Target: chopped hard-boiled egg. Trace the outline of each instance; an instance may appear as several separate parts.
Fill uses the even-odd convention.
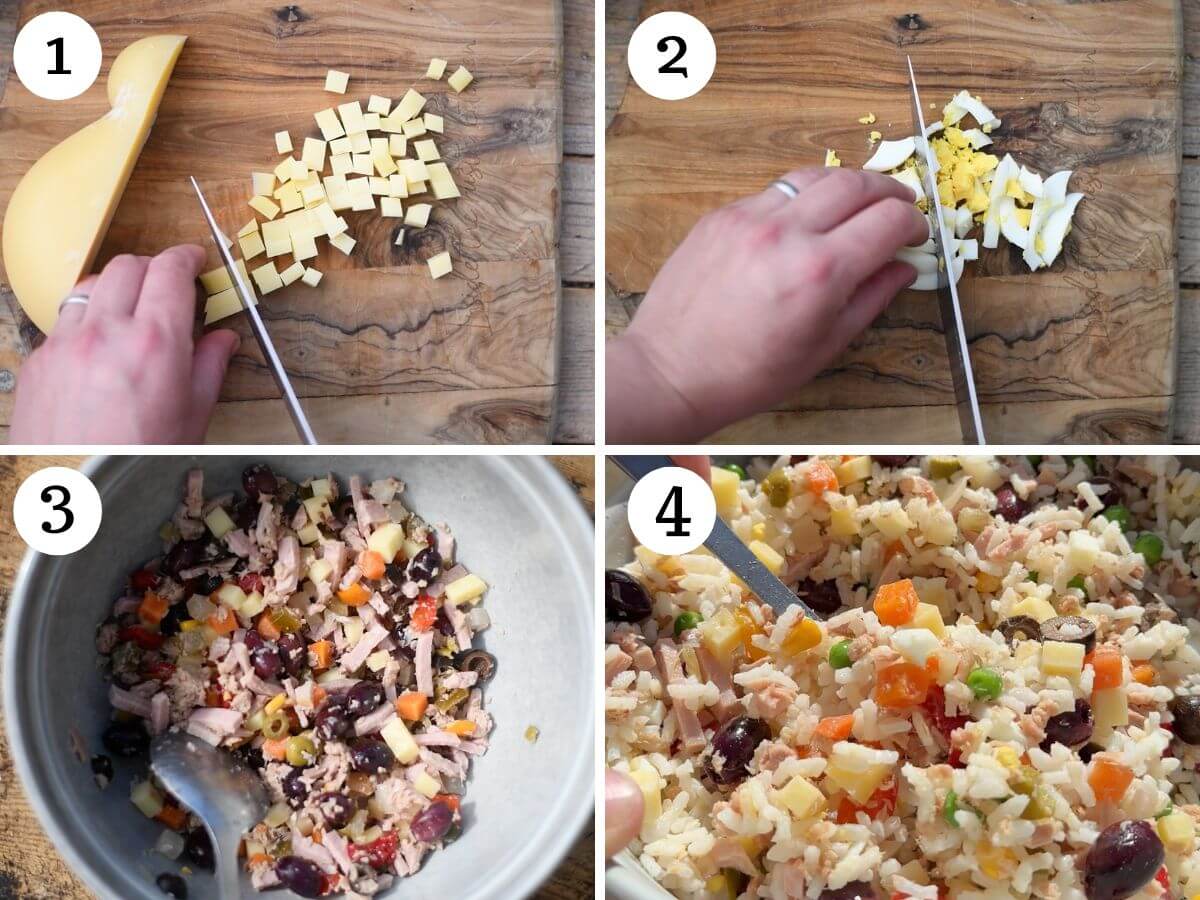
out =
[[[841,161],[833,149],[829,149],[826,154],[825,161],[825,167],[841,167]]]

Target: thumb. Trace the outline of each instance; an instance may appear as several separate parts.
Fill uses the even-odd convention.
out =
[[[195,425],[202,440],[220,392],[230,360],[240,345],[240,337],[232,330],[222,329],[205,334],[196,344],[192,363],[191,402],[191,420]]]
[[[624,849],[640,832],[644,811],[644,799],[640,788],[628,775],[611,769],[605,769],[605,856],[612,856]]]

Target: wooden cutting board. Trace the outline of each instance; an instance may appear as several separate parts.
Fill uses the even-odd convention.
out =
[[[13,76],[0,104],[0,208],[4,208],[20,176],[46,149],[107,111],[104,82],[116,53],[139,37],[162,32],[189,35],[152,130],[97,260],[97,268],[117,253],[153,253],[186,240],[208,246],[212,268],[220,263],[186,176],[197,176],[223,228],[234,231],[249,219],[250,172],[271,170],[278,161],[272,134],[287,129],[298,152],[305,136],[321,137],[312,114],[334,104],[379,94],[397,101],[410,86],[429,97],[427,109],[445,117],[445,135],[436,141],[464,196],[436,205],[427,230],[407,230],[404,248],[392,246],[398,222],[367,212],[345,214],[358,248],[347,258],[322,241],[315,265],[326,276],[315,290],[298,283],[264,297],[260,309],[321,442],[548,442],[556,381],[562,45],[561,8],[554,0],[449,0],[406,4],[384,0],[305,0],[297,4],[153,0],[81,0],[70,7],[96,27],[104,48],[104,67],[96,84],[78,99],[54,104],[31,95]],[[226,442],[293,442],[294,430],[251,333],[239,317],[229,320],[244,338],[229,374],[208,440]],[[477,79],[462,95],[422,76],[434,55],[467,67]],[[434,282],[424,260],[446,248],[453,254],[455,273]],[[344,70],[352,76],[346,97],[322,91],[327,68]],[[19,24],[57,5],[51,0],[25,0]]]
[[[687,10],[708,24],[717,45],[717,66],[708,87],[689,100],[663,103],[630,82],[607,136],[607,278],[617,295],[644,293],[661,264],[704,212],[762,187],[791,168],[822,164],[826,148],[835,148],[846,166],[860,167],[871,154],[866,133],[875,128],[893,140],[912,133],[905,53],[912,55],[923,101],[934,115],[961,88],[982,97],[1003,121],[992,148],[1044,173],[1073,168],[1071,189],[1085,192],[1063,255],[1050,270],[1029,273],[1015,247],[984,251],[959,285],[989,442],[1168,441],[1175,372],[1177,211],[1181,162],[1181,20],[1178,0],[971,0],[860,0],[854,3],[781,0],[646,3],[642,18],[666,8]],[[830,369],[780,407],[725,429],[715,439],[742,443],[776,441],[961,441],[935,295],[906,292]],[[739,298],[729,297],[730,325],[736,328]],[[870,128],[856,121],[870,111],[879,118]]]

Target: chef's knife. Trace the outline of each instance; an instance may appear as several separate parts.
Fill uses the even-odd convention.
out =
[[[791,604],[800,606],[806,616],[815,620],[822,619],[770,572],[722,520],[718,516],[712,530],[702,543],[723,563],[748,586],[753,593],[775,610],[776,614],[782,614]],[[676,465],[669,457],[649,455],[614,455],[609,458],[628,475],[636,481],[657,469]]]
[[[264,357],[284,400],[291,418],[303,443],[314,446],[318,443],[292,385],[256,307],[253,294],[243,278],[228,249],[227,240],[215,221],[208,204],[195,178],[191,177],[191,182],[199,199],[202,210],[217,246],[218,251],[249,321],[251,329],[260,346]]]
[[[926,133],[923,110],[910,56],[908,60],[913,107],[913,123],[918,147],[924,158],[924,182],[925,192],[934,215],[934,239],[939,260],[939,281],[938,298],[961,430],[964,443],[982,444],[986,443],[953,268],[952,237],[946,226],[937,189],[936,175],[938,170],[937,158],[931,151]]]

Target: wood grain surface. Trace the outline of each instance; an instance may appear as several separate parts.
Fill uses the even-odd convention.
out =
[[[88,898],[93,896],[71,872],[43,832],[25,797],[15,771],[0,719],[0,899],[9,900]],[[12,497],[23,479],[36,470],[51,465],[78,467],[81,457],[40,456],[36,457],[0,456],[0,636],[8,606],[11,586],[25,548],[16,535],[11,515]],[[594,830],[590,827],[536,895],[541,900],[568,900],[594,896]],[[549,457],[551,461],[571,483],[591,515],[595,503],[594,458],[589,455]]]
[[[1074,168],[1072,188],[1087,193],[1062,260],[1049,271],[1028,273],[1011,250],[988,251],[962,283],[965,319],[989,439],[994,442],[1159,441],[1169,439],[1176,370],[1177,299],[1176,228],[1180,202],[1181,40],[1179,0],[1109,0],[1097,3],[930,0],[916,8],[883,0],[851,4],[738,0],[690,4],[711,29],[718,47],[718,65],[709,86],[691,100],[664,104],[626,83],[613,59],[621,58],[632,24],[662,7],[623,0],[613,5],[609,23],[610,102],[615,105],[607,136],[607,322],[610,334],[622,328],[661,263],[704,211],[756,190],[790,167],[821,162],[826,147],[836,148],[847,166],[859,166],[871,154],[859,116],[874,111],[886,138],[911,131],[904,53],[912,54],[926,104],[942,104],[964,86],[984,98],[1004,121],[996,147],[1043,171]],[[775,410],[725,429],[713,439],[736,442],[877,440],[921,442],[959,439],[939,318],[932,295],[905,293],[827,372]]]
[[[207,0],[182,6],[163,0],[140,0],[136,10],[115,0],[87,0],[71,7],[95,25],[107,51],[100,81],[77,101],[55,104],[36,99],[12,78],[0,104],[0,128],[8,151],[0,163],[0,204],[5,203],[22,172],[46,149],[107,109],[102,81],[117,50],[146,33],[179,32],[189,36],[151,133],[97,260],[98,267],[117,252],[153,252],[168,244],[189,240],[211,245],[184,176],[198,177],[223,227],[235,231],[247,218],[248,172],[274,166],[273,132],[288,129],[296,145],[317,132],[311,114],[335,102],[379,93],[396,99],[411,85],[430,96],[428,108],[446,116],[446,136],[438,143],[464,191],[461,200],[437,205],[430,228],[408,234],[404,248],[393,247],[394,226],[374,214],[349,214],[358,246],[350,258],[324,247],[315,265],[329,275],[316,290],[296,285],[266,297],[260,309],[321,440],[396,443],[439,440],[544,443],[550,439],[558,374],[563,51],[562,6],[555,2],[449,0],[432,8],[359,0],[352,4],[320,0],[272,9]],[[245,338],[230,370],[210,440],[245,442],[295,440],[245,404],[278,402],[276,389],[244,322],[233,320]],[[420,77],[433,54],[468,66],[478,80],[462,95]],[[455,275],[433,282],[423,260],[446,248],[455,258]],[[322,91],[324,71],[331,66],[351,73],[351,88],[345,99]],[[21,0],[18,23],[54,5],[47,0]]]

